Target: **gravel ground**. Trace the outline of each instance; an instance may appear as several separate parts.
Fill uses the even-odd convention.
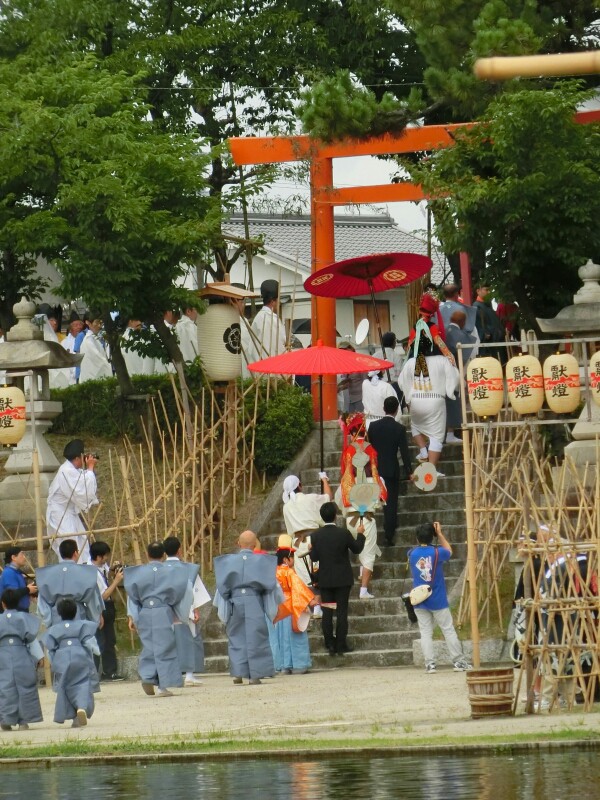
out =
[[[68,723],[58,725],[52,722],[54,694],[44,687],[40,692],[45,722],[31,726],[27,732],[0,733],[0,747],[21,742],[26,756],[27,745],[57,744],[65,741],[116,742],[120,740],[141,740],[164,741],[247,740],[260,739],[280,743],[288,739],[326,739],[335,747],[336,740],[371,739],[374,746],[378,739],[396,739],[402,744],[434,739],[446,743],[469,737],[531,735],[569,729],[582,733],[600,730],[600,718],[597,712],[585,714],[579,711],[527,716],[520,702],[517,716],[478,720],[471,719],[465,674],[442,668],[433,676],[413,667],[370,670],[341,668],[303,675],[279,676],[258,686],[234,686],[229,675],[205,675],[202,686],[177,690],[171,698],[146,697],[139,683],[102,683],[102,692],[96,696],[96,710],[87,727],[73,730]]]

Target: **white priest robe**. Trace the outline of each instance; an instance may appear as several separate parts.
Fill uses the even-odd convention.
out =
[[[112,368],[108,356],[107,348],[101,337],[89,331],[81,342],[80,353],[84,356],[82,361],[79,379],[79,383],[83,383],[90,380],[97,380],[112,377]]]
[[[179,345],[184,361],[188,363],[193,362],[198,355],[198,330],[195,322],[184,314],[178,321],[175,326],[175,332],[179,341]]]
[[[46,516],[48,535],[54,537],[51,541],[51,548],[59,555],[60,539],[71,538],[77,541],[80,554],[78,563],[86,564],[89,557],[89,548],[84,524],[79,515],[82,512],[88,512],[93,506],[98,504],[96,474],[91,470],[78,469],[69,461],[65,461],[58,470],[49,488]]]
[[[252,357],[251,362],[258,361],[268,357],[280,354],[286,351],[286,341],[285,330],[283,324],[275,312],[265,305],[259,311],[253,321],[251,326],[255,341],[252,346]]]

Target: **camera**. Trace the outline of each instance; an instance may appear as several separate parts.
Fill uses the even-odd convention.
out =
[[[98,453],[94,452],[89,452],[91,453],[87,453],[85,456],[86,459],[90,458],[94,458],[96,460],[100,460],[100,456]]]

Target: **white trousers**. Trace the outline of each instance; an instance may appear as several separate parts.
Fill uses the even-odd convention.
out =
[[[451,613],[448,607],[433,611],[416,606],[414,609],[417,617],[419,629],[421,636],[420,642],[425,662],[427,664],[435,661],[433,641],[433,632],[436,625],[440,628],[443,634],[453,663],[463,658],[462,647],[454,627]]]

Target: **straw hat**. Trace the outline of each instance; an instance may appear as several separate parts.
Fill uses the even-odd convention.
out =
[[[278,536],[277,550],[289,550],[295,553],[295,549],[292,545],[292,537],[288,534],[282,534]]]

